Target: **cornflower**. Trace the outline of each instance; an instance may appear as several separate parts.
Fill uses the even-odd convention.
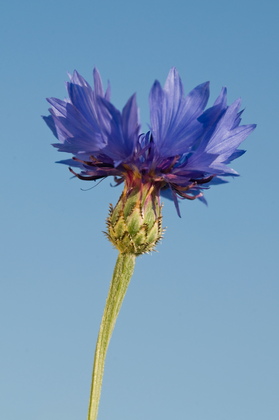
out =
[[[209,96],[209,82],[200,84],[185,97],[181,80],[176,69],[171,68],[163,88],[156,80],[149,94],[150,114],[150,131],[141,133],[135,94],[131,96],[122,110],[116,109],[110,100],[110,86],[104,91],[100,75],[97,69],[93,70],[94,90],[76,70],[66,85],[69,98],[64,100],[49,97],[50,115],[44,118],[46,122],[59,142],[53,145],[60,151],[72,154],[71,158],[59,162],[69,166],[72,174],[84,181],[97,181],[112,175],[117,186],[124,183],[124,188],[116,207],[111,206],[107,223],[107,236],[114,246],[119,250],[119,254],[112,280],[96,346],[88,416],[88,420],[97,420],[97,415],[106,353],[116,319],[134,269],[135,257],[144,253],[152,251],[162,236],[162,215],[161,196],[168,197],[174,202],[178,215],[181,216],[179,205],[181,199],[193,200],[198,199],[205,202],[204,191],[214,185],[224,183],[231,176],[238,176],[237,172],[228,165],[245,152],[238,147],[254,129],[256,125],[241,125],[240,99],[227,106],[227,91],[224,87],[212,106],[206,109]]]

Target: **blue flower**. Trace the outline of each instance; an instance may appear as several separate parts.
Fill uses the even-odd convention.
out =
[[[152,86],[149,97],[151,129],[146,134],[141,133],[135,94],[130,98],[121,112],[114,107],[110,100],[110,86],[104,91],[99,73],[95,68],[93,73],[94,89],[75,71],[67,84],[67,88],[69,99],[63,100],[49,97],[50,115],[44,119],[59,141],[53,145],[60,151],[73,154],[72,159],[59,161],[70,166],[71,173],[83,180],[97,180],[109,176],[113,176],[117,184],[125,182],[126,191],[145,184],[152,185],[156,192],[173,200],[179,215],[178,198],[187,199],[200,199],[204,201],[203,190],[208,189],[211,185],[225,182],[224,177],[239,175],[228,164],[243,154],[243,150],[237,149],[240,145],[254,129],[256,125],[241,125],[240,99],[228,106],[226,99],[227,93],[224,87],[212,107],[205,110],[209,96],[209,82],[197,86],[185,97],[181,80],[176,69],[172,67],[163,88],[157,80]]]

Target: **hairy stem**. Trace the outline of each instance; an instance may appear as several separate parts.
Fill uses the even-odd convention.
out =
[[[102,384],[104,369],[106,355],[109,343],[115,324],[118,315],[134,269],[135,263],[135,255],[131,254],[122,254],[120,253],[117,260],[114,271],[101,323],[98,337],[96,345],[91,387],[88,415],[88,420],[97,420],[98,410]]]

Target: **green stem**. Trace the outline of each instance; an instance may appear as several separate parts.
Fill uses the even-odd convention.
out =
[[[120,253],[117,260],[114,271],[101,323],[96,346],[93,371],[88,414],[88,420],[97,420],[99,402],[101,393],[102,381],[103,377],[106,354],[115,323],[118,315],[134,269],[135,263],[135,255],[131,254],[122,254]]]

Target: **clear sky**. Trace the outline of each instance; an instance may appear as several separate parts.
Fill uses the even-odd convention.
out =
[[[144,131],[149,121],[148,93],[155,78],[163,83],[171,66],[177,66],[187,92],[200,83],[211,80],[211,104],[223,85],[228,87],[229,103],[241,96],[245,110],[243,123],[258,123],[257,129],[244,143],[247,153],[232,165],[242,175],[226,185],[213,187],[206,195],[209,205],[188,201],[181,204],[182,219],[178,218],[172,202],[164,202],[165,236],[156,253],[138,258],[135,273],[119,317],[109,350],[99,415],[99,420],[277,420],[279,416],[278,261],[278,112],[278,2],[274,0],[197,1],[177,0],[134,0],[26,1],[12,0],[1,5],[1,135],[2,139],[1,186],[1,279],[0,302],[1,333],[0,356],[0,410],[2,420],[86,420],[94,347],[106,296],[117,253],[103,235],[109,202],[116,203],[122,188],[111,188],[108,180],[86,192],[80,189],[92,186],[70,178],[67,167],[53,163],[63,157],[50,145],[55,139],[40,117],[47,113],[46,97],[64,98],[67,73],[76,69],[91,82],[93,66],[98,66],[104,81],[111,81],[113,103],[120,109],[131,94],[136,91]]]

